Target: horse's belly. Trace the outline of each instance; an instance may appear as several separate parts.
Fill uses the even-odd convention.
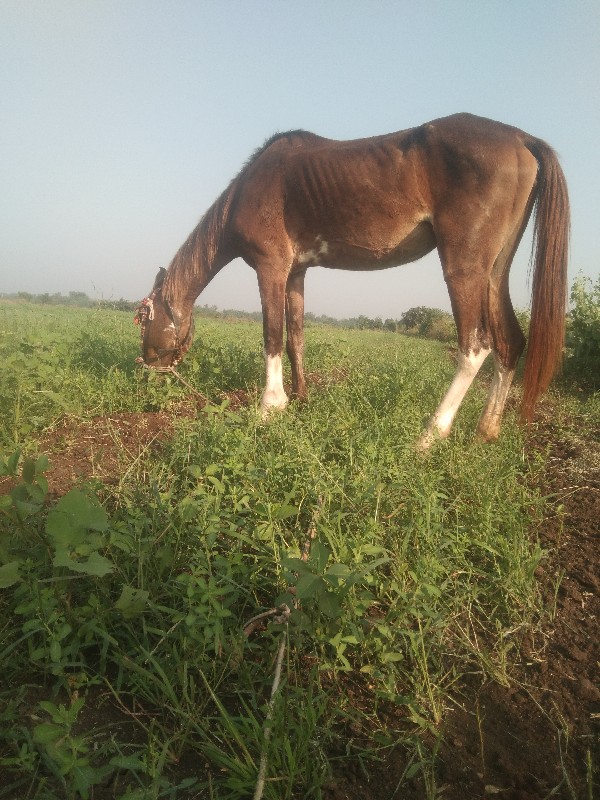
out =
[[[324,234],[316,236],[310,246],[302,248],[297,256],[297,264],[309,266],[318,265],[322,267],[355,270],[381,269],[396,266],[417,260],[435,248],[436,240],[431,224],[427,222],[421,222],[409,231],[394,232],[396,235],[381,236],[374,232],[370,236],[366,231],[341,238]]]

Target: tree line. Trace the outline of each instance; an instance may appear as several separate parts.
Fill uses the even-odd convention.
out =
[[[574,280],[570,294],[571,307],[567,319],[567,330],[565,346],[565,374],[572,376],[585,388],[596,390],[600,385],[600,277],[595,282],[581,275]],[[361,316],[342,319],[306,312],[305,317],[306,325],[324,325],[342,328],[391,332],[415,335],[447,342],[456,341],[456,329],[452,315],[440,309],[417,305],[402,313],[398,319]],[[83,292],[71,291],[65,296],[61,292],[37,294],[22,291],[12,294],[0,292],[0,300],[16,302],[103,309],[134,312],[139,303],[122,299],[93,299]],[[196,307],[195,312],[198,317],[251,320],[261,321],[263,315],[260,311],[250,312],[231,309],[219,310],[215,305]],[[517,316],[523,330],[527,333],[529,326],[529,311],[516,310]]]
[[[372,318],[365,315],[341,319],[326,315],[318,315],[306,311],[305,318],[306,325],[323,325],[351,329],[411,333],[428,336],[433,328],[440,332],[447,327],[449,336],[454,332],[452,315],[441,310],[422,306],[409,309],[397,319],[376,317]],[[99,308],[134,312],[139,303],[122,299],[92,299],[85,292],[71,291],[66,295],[59,292],[37,294],[21,291],[16,293],[0,293],[0,299],[17,302],[89,308]],[[251,312],[234,309],[219,310],[215,305],[196,306],[195,312],[198,317],[252,320],[262,321],[262,312],[258,311]]]
[[[35,294],[23,291],[15,293],[0,293],[0,300],[16,302],[88,308],[99,308],[126,311],[134,311],[139,304],[122,298],[116,300],[96,299],[90,298],[85,292],[71,291],[66,295],[59,292]]]

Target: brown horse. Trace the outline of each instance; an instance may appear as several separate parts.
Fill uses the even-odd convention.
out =
[[[554,151],[544,142],[516,128],[468,114],[458,114],[392,134],[351,141],[333,141],[301,130],[275,135],[257,151],[211,207],[176,254],[168,270],[159,273],[152,292],[141,307],[144,363],[157,369],[171,369],[191,346],[193,305],[200,292],[227,263],[239,256],[256,270],[263,312],[266,383],[261,401],[263,415],[288,403],[282,379],[283,326],[286,319],[288,355],[291,363],[293,397],[306,398],[303,362],[304,277],[310,265],[353,270],[376,270],[415,261],[437,246],[458,332],[459,353],[457,373],[419,442],[425,448],[437,437],[446,437],[464,396],[487,355],[493,350],[496,369],[476,432],[486,441],[497,437],[507,394],[526,341],[516,319],[509,294],[509,269],[533,209],[535,213],[531,323],[524,378],[523,418],[530,421],[538,396],[546,389],[561,358],[564,337],[569,229],[569,202],[565,178]]]

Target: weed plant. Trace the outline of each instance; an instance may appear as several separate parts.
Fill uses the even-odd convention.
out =
[[[91,416],[117,410],[141,411],[168,407],[187,391],[170,380],[140,377],[131,367],[138,348],[128,317],[118,312],[38,310],[24,323],[21,308],[5,319],[1,353],[18,359],[2,376],[4,474],[20,477],[15,489],[0,502],[0,657],[3,693],[0,697],[0,767],[22,796],[86,798],[110,781],[112,796],[121,798],[196,797],[230,800],[252,796],[265,739],[263,728],[280,636],[287,636],[284,678],[273,707],[265,798],[321,797],[336,759],[359,759],[366,769],[390,746],[406,747],[407,763],[426,764],[427,743],[440,738],[454,683],[464,671],[479,671],[501,681],[522,633],[538,612],[534,572],[543,554],[531,534],[543,502],[531,491],[521,432],[509,413],[501,442],[491,447],[472,442],[472,433],[483,399],[481,387],[473,387],[451,439],[419,457],[413,444],[455,369],[451,355],[441,343],[379,333],[310,328],[307,334],[307,369],[344,380],[320,380],[307,405],[294,405],[263,424],[254,406],[231,411],[219,393],[243,387],[257,398],[262,375],[260,327],[253,323],[203,322],[181,374],[215,400],[194,418],[178,421],[171,443],[114,487],[79,487],[48,504],[45,457],[21,456],[17,444],[34,453],[36,436],[59,415]],[[88,715],[96,702],[122,709],[122,725],[95,732]],[[291,610],[289,621],[244,632],[245,623],[259,612],[286,604]],[[135,720],[135,734],[127,735],[129,719]]]

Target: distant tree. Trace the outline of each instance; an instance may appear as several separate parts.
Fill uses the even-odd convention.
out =
[[[419,306],[417,307],[413,307],[402,314],[400,319],[401,323],[407,330],[416,329],[431,319],[431,313],[433,309],[423,306]]]
[[[425,335],[435,320],[448,316],[447,312],[434,308],[421,306],[414,307],[403,313],[400,320],[405,329],[415,332],[421,335]]]
[[[80,307],[86,307],[92,305],[92,300],[88,297],[86,293],[79,291],[70,291],[68,297],[68,304]]]
[[[454,339],[456,335],[454,320],[451,314],[440,309],[422,306],[418,306],[410,309],[402,314],[400,321],[401,326],[408,332],[429,338],[438,339],[441,341],[450,341]]]
[[[121,298],[117,300],[110,300],[102,299],[97,302],[97,307],[101,309],[105,309],[128,312],[136,311],[138,303],[130,301]]]

